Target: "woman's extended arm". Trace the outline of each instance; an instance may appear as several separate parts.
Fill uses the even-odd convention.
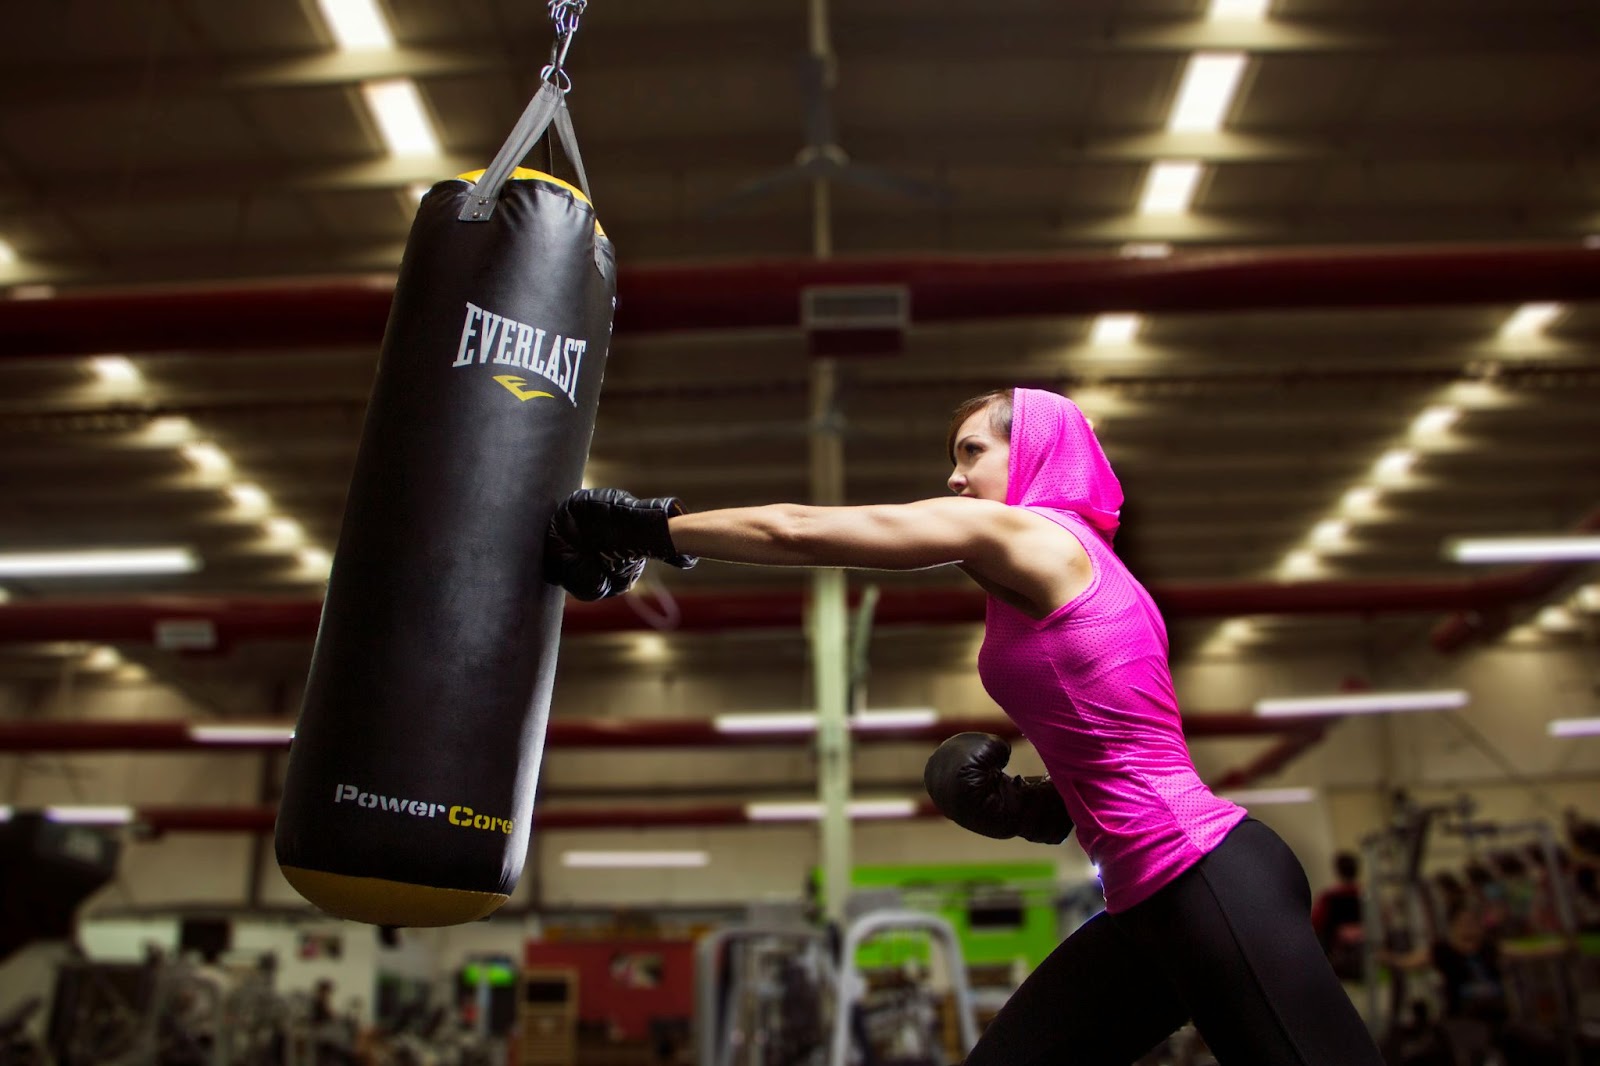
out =
[[[894,570],[918,569],[963,562],[979,569],[990,569],[1011,538],[1025,532],[1031,520],[1018,521],[1019,512],[1002,504],[973,498],[949,497],[904,504],[835,507],[785,504],[695,512],[672,517],[668,526],[674,547],[686,554],[733,562],[769,565],[830,566]]]

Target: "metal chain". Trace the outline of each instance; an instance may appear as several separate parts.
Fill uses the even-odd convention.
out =
[[[548,0],[548,10],[557,35],[552,45],[550,62],[541,70],[541,79],[556,84],[564,96],[571,91],[572,83],[563,66],[573,38],[578,30],[581,17],[587,6],[587,0]]]

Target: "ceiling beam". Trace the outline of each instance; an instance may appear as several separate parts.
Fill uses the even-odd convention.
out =
[[[1529,11],[1511,15],[1452,12],[1449,18],[1370,13],[1275,18],[1258,22],[1213,22],[1202,18],[1131,13],[1073,13],[1062,5],[1045,5],[990,18],[955,9],[919,11],[916,16],[838,13],[832,32],[842,63],[860,65],[882,55],[895,62],[972,63],[974,57],[990,57],[993,64],[1112,55],[1184,55],[1199,50],[1240,50],[1262,55],[1391,54],[1410,56],[1513,53],[1591,55],[1600,47],[1600,27],[1585,11]],[[36,100],[55,103],[118,98],[135,85],[146,98],[343,86],[378,79],[512,75],[531,85],[542,62],[542,40],[513,51],[500,42],[446,43],[411,41],[389,50],[269,54],[229,64],[208,60],[166,60],[153,73],[148,63],[12,63],[0,81],[0,97],[10,102]],[[804,50],[801,20],[786,20],[780,29],[769,16],[719,23],[673,21],[626,29],[619,27],[583,43],[569,66],[579,86],[618,71],[670,81],[676,71],[701,65],[703,55],[758,67],[798,60]]]

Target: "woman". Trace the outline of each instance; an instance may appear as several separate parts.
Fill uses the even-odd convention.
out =
[[[1240,807],[1212,795],[1196,775],[1185,744],[1168,668],[1166,632],[1157,608],[1110,548],[1122,502],[1121,488],[1081,410],[1053,392],[1019,389],[977,397],[958,408],[949,438],[952,497],[898,505],[827,508],[784,504],[686,514],[674,499],[641,501],[613,490],[578,493],[557,510],[547,548],[547,576],[589,599],[626,590],[647,556],[690,567],[698,556],[754,564],[909,569],[956,564],[989,594],[979,674],[987,690],[1038,750],[1085,850],[1100,869],[1108,906],[1069,937],[1015,992],[966,1061],[971,1066],[1059,1063],[1127,1066],[1191,1017],[1222,1066],[1381,1066],[1382,1058],[1321,950],[1309,918],[1310,892],[1303,870],[1285,843]],[[1017,801],[1020,784],[995,773],[991,762],[963,779],[997,791],[970,800],[986,814]]]

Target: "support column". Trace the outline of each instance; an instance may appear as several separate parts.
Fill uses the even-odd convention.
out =
[[[851,759],[848,707],[849,690],[846,571],[834,568],[813,570],[808,626],[813,668],[813,688],[818,724],[816,736],[818,795],[822,810],[819,824],[825,912],[830,920],[842,920],[844,904],[850,892],[851,854],[851,826],[849,818]],[[812,378],[811,488],[814,505],[840,505],[843,501],[842,443],[834,401],[835,368],[831,359],[816,362]]]

